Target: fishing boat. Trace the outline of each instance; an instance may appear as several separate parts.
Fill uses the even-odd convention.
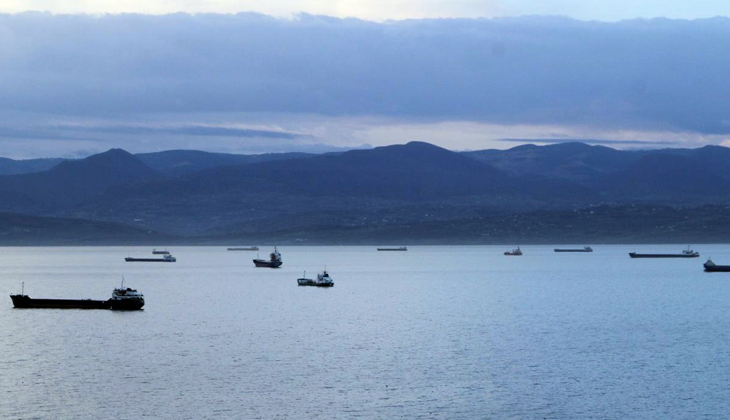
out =
[[[283,262],[282,261],[281,254],[278,252],[276,246],[273,253],[271,253],[269,260],[260,259],[258,258],[253,260],[256,267],[277,268],[281,266]]]
[[[229,251],[259,251],[259,247],[255,246],[250,246],[252,247],[230,247],[226,249]]]
[[[404,247],[389,247],[377,248],[377,251],[407,251],[407,247],[403,246]]]
[[[640,254],[635,252],[629,253],[631,258],[696,258],[700,256],[698,252],[691,250],[689,245],[687,249],[678,254]]]
[[[593,250],[590,246],[586,246],[582,248],[558,248],[554,249],[554,252],[593,252]]]
[[[124,310],[140,310],[144,305],[144,296],[135,289],[127,288],[122,287],[113,289],[111,298],[107,300],[77,299],[42,299],[32,298],[24,294],[24,282],[20,294],[11,294],[10,296],[15,308],[40,308],[63,309],[101,309]]]
[[[176,258],[169,254],[165,254],[160,258],[144,258],[126,257],[125,260],[127,262],[176,262]]]
[[[306,270],[304,273],[303,277],[298,279],[297,280],[299,286],[304,286],[327,287],[333,287],[334,283],[328,273],[326,269],[322,273],[318,274],[316,279],[310,279],[306,278]]]
[[[708,259],[704,264],[704,271],[707,272],[730,272],[730,265],[717,265],[710,259]]]
[[[510,251],[508,251],[504,252],[504,255],[511,256],[519,256],[523,255],[521,250],[519,246],[517,248]]]

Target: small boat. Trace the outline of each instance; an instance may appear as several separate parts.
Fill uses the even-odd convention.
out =
[[[334,285],[333,281],[325,268],[324,272],[317,275],[317,279],[310,279],[306,278],[306,270],[304,273],[304,277],[297,279],[297,281],[299,286],[305,286],[328,287],[333,287]]]
[[[504,255],[511,256],[519,256],[523,255],[521,250],[519,246],[517,248],[512,250],[513,251],[508,251],[504,252]]]
[[[256,267],[277,268],[281,266],[283,262],[282,261],[281,254],[277,250],[275,246],[275,250],[270,255],[270,260],[259,259],[259,258],[253,260]]]
[[[684,250],[679,254],[640,254],[635,252],[629,253],[631,258],[695,258],[701,256],[698,252],[691,250],[689,246],[686,250]]]
[[[377,248],[377,251],[407,251],[407,247],[403,246],[404,247],[389,247]]]
[[[176,262],[176,258],[169,254],[165,254],[162,258],[142,258],[126,257],[125,260],[127,262]]]
[[[122,287],[113,289],[111,298],[105,301],[101,300],[83,299],[34,299],[24,294],[24,282],[21,294],[10,295],[12,301],[15,308],[41,308],[64,309],[101,309],[124,310],[140,310],[144,305],[144,299],[143,295],[134,289]]]
[[[259,251],[259,247],[255,246],[251,246],[253,247],[230,247],[226,249],[229,251]]]
[[[704,264],[704,271],[707,272],[730,272],[730,265],[717,265],[710,259],[708,259]]]
[[[558,248],[554,249],[554,252],[593,252],[593,250],[590,246],[586,246],[582,248],[562,248],[564,249]]]
[[[169,251],[165,250],[159,250],[153,249],[152,254],[159,255],[168,255],[170,254]]]

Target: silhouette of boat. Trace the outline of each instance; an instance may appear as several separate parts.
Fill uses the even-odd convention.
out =
[[[404,247],[389,247],[377,248],[377,251],[407,251],[407,247],[403,246]]]
[[[10,295],[12,301],[15,308],[40,308],[63,309],[101,309],[124,310],[140,310],[144,305],[144,296],[135,289],[124,288],[122,281],[122,286],[113,290],[111,299],[105,300],[79,299],[36,299],[24,294],[24,282],[21,294]]]
[[[176,258],[169,254],[165,254],[162,258],[142,258],[126,257],[125,260],[127,262],[176,262]]]
[[[571,248],[564,249],[558,248],[554,249],[554,252],[593,252],[592,248],[588,246],[581,248],[577,248],[569,249]]]
[[[730,272],[730,265],[717,265],[710,259],[708,259],[704,264],[704,271],[707,272]]]
[[[521,250],[519,246],[517,248],[512,250],[513,251],[508,251],[504,252],[504,255],[511,256],[519,256],[523,255]]]
[[[159,255],[169,255],[170,253],[169,251],[165,250],[159,250],[153,249],[152,254]]]
[[[683,250],[680,254],[640,254],[635,252],[629,253],[631,258],[696,258],[700,256],[698,252],[691,250],[689,246],[688,246],[687,250]]]
[[[270,260],[259,259],[259,258],[253,260],[256,267],[277,268],[281,266],[283,262],[282,261],[281,254],[277,251],[276,246],[274,250],[270,255]]]
[[[229,251],[259,251],[259,247],[255,246],[251,246],[253,247],[230,247],[226,249]]]
[[[298,285],[301,286],[329,287],[333,287],[334,283],[328,273],[326,269],[322,273],[318,274],[316,279],[310,279],[306,278],[306,270],[304,273],[304,277],[297,279]]]

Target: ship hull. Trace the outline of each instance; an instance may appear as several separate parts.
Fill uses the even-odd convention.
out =
[[[704,267],[704,271],[707,272],[730,272],[730,266],[725,265],[725,266],[720,265],[716,265],[712,266],[705,265]]]
[[[312,279],[298,279],[298,286],[304,286],[325,287],[333,287],[335,283],[319,283]]]
[[[115,310],[127,311],[138,310],[142,309],[144,305],[144,301],[135,301],[131,300],[117,301],[113,299],[109,300],[110,304],[110,309]]]
[[[588,253],[593,252],[592,250],[574,249],[554,249],[554,252],[568,252],[577,253],[575,252]]]
[[[377,248],[377,251],[407,251],[407,249],[405,248]]]
[[[40,308],[63,309],[111,309],[111,303],[109,300],[105,301],[86,299],[34,299],[24,295],[10,295],[15,308]]]
[[[138,258],[126,257],[125,260],[127,262],[176,262],[173,260],[169,260],[158,258]]]
[[[242,247],[244,248],[227,248],[228,251],[259,251],[259,248],[257,247],[252,247],[248,248]]]
[[[271,268],[277,268],[281,266],[283,262],[279,261],[275,261],[275,262],[263,260],[254,259],[253,261],[256,267]]]
[[[630,258],[695,258],[699,257],[699,254],[685,255],[687,254],[645,254],[629,253]]]

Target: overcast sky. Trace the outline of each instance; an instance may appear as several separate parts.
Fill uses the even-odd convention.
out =
[[[730,136],[730,18],[694,19],[728,13],[728,6],[697,1],[689,11],[678,2],[626,2],[626,8],[595,0],[589,10],[579,1],[423,1],[369,2],[339,1],[276,1],[277,10],[260,9],[279,18],[257,13],[148,15],[140,14],[61,15],[48,13],[21,13],[0,16],[0,157],[81,156],[119,146],[133,152],[183,148],[244,153],[297,150],[316,151],[423,140],[452,149],[508,148],[520,142],[580,139],[616,147],[695,146],[724,143]],[[22,6],[61,13],[133,11],[159,14],[177,10],[196,12],[197,2],[80,2],[89,8],[75,9],[77,2],[23,1]],[[212,1],[206,11],[231,12],[255,6],[248,2]],[[468,16],[462,19],[416,19],[401,21],[372,21],[426,16]],[[646,19],[615,21],[624,17],[664,15],[686,19]],[[293,13],[300,10],[366,19],[346,19]],[[0,11],[21,12],[21,2],[3,2]],[[509,17],[526,13],[561,14],[592,21],[552,16]]]

